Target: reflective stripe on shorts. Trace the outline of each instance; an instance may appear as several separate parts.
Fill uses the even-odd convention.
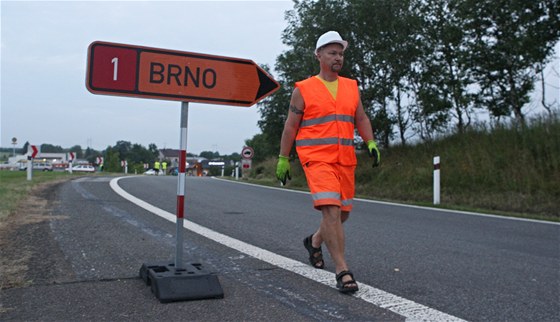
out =
[[[335,199],[339,200],[340,198],[340,194],[336,192],[320,192],[312,194],[312,197],[314,201],[317,201],[325,199]]]
[[[342,211],[351,211],[354,195],[354,174],[355,166],[343,166],[336,164],[317,161],[310,161],[303,166],[313,202],[314,208],[319,210],[324,206],[336,206],[340,207]]]

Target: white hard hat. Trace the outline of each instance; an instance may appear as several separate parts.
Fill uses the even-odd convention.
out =
[[[343,46],[343,50],[347,49],[348,43],[348,42],[342,39],[339,33],[335,31],[328,31],[320,36],[317,41],[316,45],[315,54],[317,54],[319,48],[320,48],[328,44],[335,43],[341,44]]]

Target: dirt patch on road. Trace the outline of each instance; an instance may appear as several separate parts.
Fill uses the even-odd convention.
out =
[[[56,194],[58,189],[66,180],[59,180],[37,185],[31,190],[29,196],[20,202],[16,210],[0,221],[0,289],[24,287],[34,284],[44,284],[67,280],[73,276],[71,268],[65,259],[63,254],[60,250],[50,228],[50,220],[64,220],[64,216],[60,216],[52,212],[56,205]]]

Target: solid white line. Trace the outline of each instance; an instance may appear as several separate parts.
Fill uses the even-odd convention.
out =
[[[513,217],[504,216],[457,210],[424,206],[411,205],[392,202],[379,201],[375,200],[358,198],[354,198],[354,200],[369,203],[402,207],[442,212],[467,215],[500,219],[505,220],[511,220],[535,223],[545,224],[560,225],[560,222],[556,222],[533,219]],[[303,191],[294,190],[286,188],[274,187],[243,182],[224,179],[216,177],[211,177],[214,179],[228,182],[236,184],[240,184],[247,185],[275,190],[279,190],[289,192],[305,194],[309,194],[309,192]]]
[[[336,288],[335,278],[335,274],[324,270],[319,270],[312,268],[308,265],[249,244],[212,230],[184,219],[184,228],[233,249],[273,265],[300,275],[333,288]],[[353,295],[354,296],[379,307],[387,309],[404,317],[408,321],[462,321],[464,320],[381,290],[360,282],[359,284],[360,290]],[[125,191],[118,185],[118,181],[122,179],[135,177],[119,177],[111,180],[110,185],[113,190],[122,197],[144,209],[172,222],[176,222],[176,216],[133,196]]]

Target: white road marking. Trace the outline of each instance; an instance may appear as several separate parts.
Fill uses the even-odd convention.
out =
[[[333,288],[336,288],[335,278],[335,274],[324,270],[318,270],[313,268],[308,265],[249,244],[212,230],[184,219],[184,228],[233,249],[273,265],[300,275]],[[464,321],[464,320],[384,291],[358,281],[360,290],[353,295],[354,296],[379,307],[387,309],[404,317],[408,321]],[[118,185],[118,181],[122,179],[135,177],[119,177],[110,181],[110,185],[113,190],[122,197],[146,210],[172,222],[176,222],[176,216],[166,211],[156,207],[140,199],[133,196],[125,191]]]
[[[390,202],[380,201],[368,199],[354,198],[354,200],[369,203],[395,206],[418,209],[459,214],[493,218],[505,220],[511,220],[529,222],[535,223],[556,225],[560,225],[560,222],[556,222],[524,218],[512,217],[488,214],[473,212],[441,208],[430,207],[426,206],[421,206],[405,204]],[[218,178],[216,177],[211,177],[214,179],[232,183],[235,184],[241,184],[281,191],[305,194],[309,194],[309,192],[295,190],[284,188],[267,186],[261,185]]]

